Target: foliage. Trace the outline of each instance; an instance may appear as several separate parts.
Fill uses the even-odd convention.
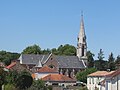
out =
[[[98,54],[98,60],[103,60],[104,59],[104,55],[102,50],[101,48]]]
[[[113,54],[112,52],[109,56],[108,61],[108,68],[111,70],[115,70],[115,60],[113,56]]]
[[[100,71],[103,71],[108,69],[108,61],[100,60],[102,61],[96,60],[95,59],[94,64],[95,68]]]
[[[87,53],[88,62],[87,66],[89,67],[87,68],[91,68],[94,67],[94,57],[93,59],[94,55],[94,54],[89,51]]]
[[[104,55],[102,50],[101,48],[98,54],[98,61],[95,61],[95,67],[98,68],[96,69],[101,71],[102,70],[106,70],[107,68],[106,61],[102,60],[104,59]]]
[[[0,86],[1,86],[5,83],[5,79],[6,73],[3,68],[0,67]]]
[[[16,83],[16,79],[17,81],[18,75],[19,75],[17,71],[13,70],[15,71],[10,71],[6,73],[8,73],[6,77],[6,84],[8,84],[13,85],[11,84],[15,85]]]
[[[87,83],[87,75],[92,73],[96,71],[98,71],[94,68],[87,68],[86,70],[79,72],[78,72],[76,76],[77,80],[79,80],[81,82]]]
[[[34,80],[32,86],[27,90],[47,90],[46,86],[45,88],[45,83],[41,80]]]
[[[15,86],[20,89],[24,89],[28,88],[32,85],[33,79],[30,74],[31,73],[25,72],[27,71],[23,71],[20,73],[19,74],[16,80],[15,81]]]
[[[41,49],[38,45],[34,44],[34,45],[26,47],[23,51],[22,53],[25,54],[41,54]]]
[[[115,63],[116,64],[120,64],[120,55],[118,55],[116,60]]]
[[[0,61],[5,63],[5,65],[9,65],[11,62],[11,60],[19,59],[17,58],[21,55],[17,53],[13,53],[4,51],[0,51]]]
[[[0,68],[0,90],[2,90],[2,85],[5,83],[6,79],[5,80],[6,76],[6,71],[4,71],[4,70],[1,66]]]
[[[79,90],[88,90],[86,86],[82,87],[81,86]]]
[[[118,69],[120,66],[120,55],[118,55],[115,61],[115,65],[116,67],[114,68]]]
[[[17,90],[14,86],[13,84],[9,84],[5,85],[5,90]]]
[[[64,45],[60,45],[57,49],[55,48],[54,48],[50,50],[51,49],[44,50],[46,49],[42,50],[41,49],[38,45],[34,44],[36,45],[29,46],[24,49],[22,53],[25,54],[50,54],[51,52],[56,55],[76,55],[76,48],[73,46],[68,44]]]
[[[76,55],[76,48],[74,46],[67,44],[65,45],[60,45],[57,50],[58,50],[58,55]]]
[[[51,52],[51,50],[49,49],[45,50],[45,49],[41,51],[41,54],[50,54]]]

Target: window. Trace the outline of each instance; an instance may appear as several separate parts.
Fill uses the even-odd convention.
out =
[[[51,64],[51,65],[48,66],[53,69],[54,67],[55,66]]]
[[[94,78],[92,78],[92,82],[94,85]]]
[[[89,84],[91,84],[91,78],[89,76]]]
[[[53,60],[53,58],[50,59]]]

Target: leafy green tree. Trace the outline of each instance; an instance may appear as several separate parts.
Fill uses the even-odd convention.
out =
[[[45,85],[44,81],[40,80],[34,80],[33,85],[34,89],[37,90],[45,90]]]
[[[10,64],[12,60],[14,60],[19,59],[17,58],[21,55],[17,53],[13,53],[4,51],[0,51],[0,61],[5,63],[5,65],[9,65]]]
[[[30,74],[31,73],[29,73],[25,71],[20,72],[22,73],[18,73],[18,75],[16,79],[15,80],[15,87],[21,89],[19,90],[23,89],[21,90],[29,88],[32,84],[33,80],[33,79]]]
[[[115,57],[114,59],[113,54],[112,52],[109,56],[108,61],[108,68],[111,70],[115,70]]]
[[[82,82],[87,83],[87,75],[88,75],[98,70],[94,68],[87,68],[86,70],[79,72],[78,72],[76,76],[77,80],[81,81]]]
[[[6,73],[3,69],[3,68],[0,67],[0,90],[2,90],[2,85],[5,83],[5,79]]]
[[[74,46],[67,44],[66,45],[62,46],[64,45],[60,45],[57,50],[58,50],[58,55],[68,55],[73,56],[71,55],[76,55],[76,48]]]
[[[25,54],[41,54],[41,49],[38,45],[34,44],[34,45],[26,47],[23,51],[22,53]]]
[[[45,49],[41,51],[41,54],[50,54],[51,52],[51,50],[49,49],[45,50],[47,49]]]
[[[89,67],[87,68],[91,68],[94,67],[94,57],[93,59],[94,55],[94,54],[89,51],[87,53],[88,62],[87,66]]]
[[[54,49],[51,49],[51,52],[56,55],[60,54],[59,53],[57,49],[56,48],[52,48]]]

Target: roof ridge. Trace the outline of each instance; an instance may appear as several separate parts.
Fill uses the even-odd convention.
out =
[[[48,60],[52,54],[52,52],[48,57],[43,64],[45,64]]]

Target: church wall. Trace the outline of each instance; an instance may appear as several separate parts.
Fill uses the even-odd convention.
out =
[[[50,57],[44,65],[45,66],[46,65],[51,68],[55,69],[57,72],[59,69],[58,62],[56,60],[54,56],[55,55],[51,55]]]

